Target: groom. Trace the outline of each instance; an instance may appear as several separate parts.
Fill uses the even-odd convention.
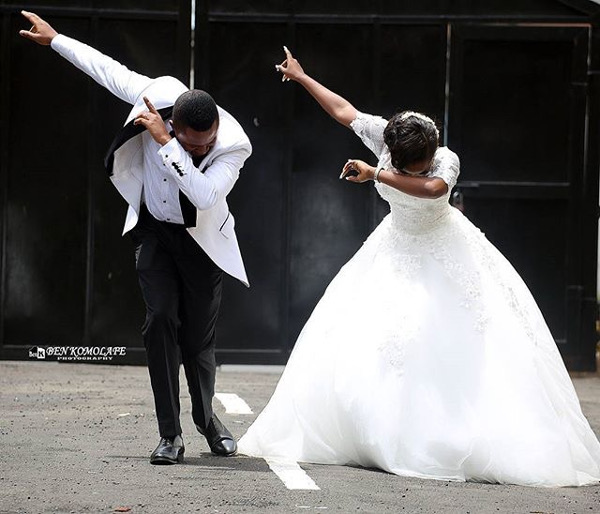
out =
[[[239,123],[228,113],[217,105],[209,94],[200,90],[190,90],[174,77],[149,78],[131,71],[111,58],[84,44],[56,32],[49,24],[33,13],[22,11],[23,16],[33,25],[29,30],[21,30],[20,35],[41,45],[47,45],[121,99],[133,105],[132,111],[111,146],[105,162],[112,182],[129,205],[123,233],[129,232],[136,246],[136,268],[146,308],[146,319],[142,329],[161,440],[149,459],[152,464],[174,464],[183,460],[184,446],[179,417],[179,367],[183,362],[192,404],[192,418],[199,432],[205,436],[212,452],[219,455],[233,455],[237,449],[236,442],[211,409],[215,380],[215,328],[220,304],[223,271],[249,285],[234,230],[234,219],[228,208],[226,197],[234,186],[244,162],[251,154],[251,144]]]

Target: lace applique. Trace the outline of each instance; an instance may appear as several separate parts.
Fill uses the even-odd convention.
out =
[[[385,144],[383,134],[388,121],[381,117],[363,113],[357,111],[357,117],[350,123],[350,127],[368,148],[379,158],[387,148]]]
[[[406,360],[406,347],[413,344],[417,341],[418,335],[415,325],[410,322],[405,316],[403,324],[403,330],[400,338],[397,333],[391,333],[386,337],[381,338],[378,343],[377,348],[381,355],[383,360],[393,369],[396,374],[401,375],[404,373],[404,367]],[[393,315],[387,313],[385,315]]]
[[[527,291],[515,291],[511,285],[514,281],[505,279],[506,275],[514,276],[515,272],[509,269],[510,265],[493,247],[482,233],[448,203],[451,190],[456,184],[460,171],[459,157],[447,147],[439,147],[427,176],[442,178],[448,186],[448,192],[442,197],[435,199],[424,199],[411,196],[381,183],[374,184],[381,197],[390,204],[391,213],[384,222],[387,233],[381,240],[378,252],[393,263],[388,275],[399,281],[398,287],[402,287],[403,282],[409,283],[417,277],[423,265],[423,259],[426,254],[439,263],[444,273],[455,286],[460,298],[460,306],[470,313],[476,330],[480,333],[484,332],[492,318],[483,296],[483,278],[479,270],[484,270],[486,281],[493,277],[494,284],[485,285],[498,290],[507,306],[518,316],[521,326],[532,341],[536,341],[535,322],[530,319],[532,308],[527,302]],[[387,121],[382,118],[358,112],[356,119],[351,124],[352,129],[377,156],[381,165],[391,166],[389,151],[383,140],[383,134]],[[417,333],[406,333],[406,328],[399,337],[398,333],[386,335],[377,346],[387,361],[399,372],[403,362],[405,345],[417,337]],[[456,243],[464,246],[465,252],[456,251]],[[415,328],[414,324],[407,320],[402,326]],[[394,311],[386,314],[397,318],[400,314]],[[462,262],[466,255],[470,262]]]
[[[535,304],[525,285],[506,259],[497,251],[480,230],[475,227],[458,211],[446,203],[432,204],[427,200],[415,199],[424,203],[421,210],[410,209],[414,202],[413,198],[377,187],[391,201],[392,211],[384,220],[380,228],[383,232],[378,243],[374,265],[382,281],[387,281],[380,287],[389,289],[392,280],[392,287],[400,291],[418,282],[427,258],[438,262],[440,270],[451,282],[458,298],[458,305],[464,310],[476,333],[483,334],[489,327],[494,315],[492,310],[494,303],[505,306],[512,312],[518,324],[533,345],[537,345],[540,339]],[[407,347],[418,342],[419,326],[391,301],[380,314],[383,319],[394,319],[394,323],[379,329],[383,331],[375,339],[382,359],[392,367],[397,374],[403,374],[404,361]],[[495,299],[490,306],[490,294]]]
[[[446,147],[441,147],[436,150],[431,169],[427,175],[433,177],[438,177],[444,179],[450,191],[456,184],[460,171],[460,160],[456,154]]]
[[[378,158],[378,166],[382,166],[386,168],[393,169],[391,163],[391,157],[387,146],[384,141],[384,131],[388,123],[388,121],[381,117],[368,114],[357,111],[357,116],[350,124],[351,128],[362,141]],[[451,190],[456,184],[460,169],[460,162],[458,156],[446,147],[440,147],[436,150],[430,171],[426,174],[429,176],[442,178]],[[420,113],[408,113],[411,115],[417,115]]]
[[[376,341],[376,348],[380,355],[383,362],[390,366],[394,373],[402,375],[404,371],[404,367],[406,360],[406,349],[417,342],[418,338],[418,328],[416,324],[412,322],[405,308],[401,305],[390,302],[383,302],[379,307],[378,314],[382,319],[391,320],[395,322],[378,327],[376,336],[373,341]]]
[[[431,254],[442,266],[447,275],[455,282],[456,286],[461,292],[461,306],[475,314],[475,327],[478,332],[483,332],[490,318],[486,306],[482,300],[482,282],[480,273],[472,265],[469,269],[452,254],[448,249],[454,238],[464,237],[464,233],[459,233],[455,223],[450,223],[450,229],[443,230],[438,236],[432,239],[430,247]],[[485,253],[477,251],[480,243],[475,238],[484,237],[481,232],[477,231],[474,237],[469,237],[468,245],[469,249],[475,252],[474,260],[478,261],[484,257]]]
[[[511,311],[516,313],[529,339],[536,347],[539,342],[539,331],[536,330],[535,321],[531,319],[531,314],[539,310],[524,282],[520,279],[518,285],[520,290],[516,292],[515,288],[508,284],[505,278],[508,275],[518,275],[509,262],[499,253],[492,263],[488,261],[489,268],[494,276],[496,284],[500,286],[504,300],[509,307]]]

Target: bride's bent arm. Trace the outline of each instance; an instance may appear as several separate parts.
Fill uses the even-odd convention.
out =
[[[288,49],[284,47],[286,58],[282,64],[276,66],[277,70],[283,73],[283,79],[293,80],[302,85],[328,114],[341,124],[349,128],[351,123],[357,117],[357,109],[345,99],[327,88],[306,74],[298,62],[292,55]]]
[[[385,169],[378,169],[360,160],[351,159],[345,164],[340,177],[352,182],[360,183],[370,180],[376,180],[387,185],[412,196],[423,198],[434,199],[438,198],[446,194],[448,190],[448,186],[443,179],[436,177],[424,177],[404,175]],[[355,176],[347,174],[351,171],[355,171],[359,174]]]
[[[443,196],[448,192],[448,187],[442,178],[434,177],[418,177],[402,175],[389,170],[381,170],[378,177],[378,181],[412,196],[423,198],[435,199]]]

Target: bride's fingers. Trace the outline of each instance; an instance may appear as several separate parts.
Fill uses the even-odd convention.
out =
[[[342,171],[339,178],[341,179],[345,177],[353,168],[353,163],[350,159],[343,167]]]
[[[276,71],[280,72],[283,74],[282,78],[282,82],[289,81],[290,79],[286,74],[287,70],[286,66],[287,64],[287,60],[284,60],[282,64],[276,65],[275,66]]]

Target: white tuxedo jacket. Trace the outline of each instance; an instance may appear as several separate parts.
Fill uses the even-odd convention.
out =
[[[197,209],[195,227],[189,227],[188,231],[210,258],[225,272],[249,285],[234,229],[234,219],[228,208],[226,197],[239,177],[239,172],[252,150],[249,139],[237,121],[223,109],[218,107],[220,121],[215,145],[203,159],[198,168],[194,167],[191,157],[174,138],[159,151],[166,168],[172,171],[178,182],[179,187]],[[142,97],[147,96],[158,110],[171,107],[179,96],[189,88],[173,77],[161,77],[152,79],[131,71],[123,65],[87,45],[62,35],[57,35],[52,41],[52,48],[119,98],[134,105],[124,125],[132,123],[137,114],[147,110]],[[123,234],[132,229],[138,221],[143,187],[143,159],[141,134],[137,134],[119,145],[109,159],[112,166],[111,181],[129,205],[124,227]]]

